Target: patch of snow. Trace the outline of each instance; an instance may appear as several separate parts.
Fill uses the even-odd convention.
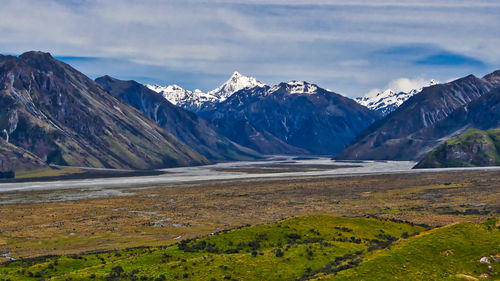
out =
[[[295,81],[295,80],[284,84],[283,83],[276,86],[275,86],[269,90],[269,93],[273,93],[279,90],[280,89],[285,89],[285,91],[289,94],[310,94],[308,95],[316,94],[318,91],[318,86],[309,83],[304,81]]]

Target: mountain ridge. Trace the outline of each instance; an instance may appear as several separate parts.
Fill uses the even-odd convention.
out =
[[[67,64],[55,59],[48,53],[31,51],[17,57],[9,56],[0,56],[0,102],[3,106],[0,110],[0,129],[9,132],[9,142],[31,152],[44,161],[51,164],[95,167],[148,169],[208,163],[207,159],[200,155],[160,128],[137,110],[121,102],[105,91],[92,80]]]
[[[273,87],[266,86],[240,90],[232,95],[225,101],[214,105],[210,108],[199,112],[201,116],[214,123],[219,128],[226,125],[226,132],[236,131],[237,122],[245,122],[256,131],[266,132],[274,136],[282,142],[313,154],[333,154],[339,151],[361,130],[379,117],[378,113],[371,111],[365,107],[358,104],[353,100],[321,88],[316,85],[301,81],[292,81],[287,83],[283,82]],[[238,143],[243,142],[243,140],[228,136],[232,140]],[[249,146],[256,149],[257,144]]]
[[[228,139],[218,134],[207,121],[199,117],[194,113],[183,109],[172,104],[160,94],[133,80],[127,81],[119,80],[106,75],[95,80],[98,84],[124,102],[141,111],[168,132],[172,134],[199,153],[211,160],[221,161],[222,160],[253,160],[261,157],[256,152],[232,142]]]
[[[435,138],[430,135],[424,138],[420,137],[423,131],[445,118],[456,110],[478,98],[493,89],[500,86],[493,80],[492,76],[480,78],[471,75],[443,84],[439,84],[424,88],[421,93],[410,98],[397,109],[385,117],[375,122],[355,138],[347,148],[334,158],[339,159],[404,160],[418,160],[426,153],[444,141],[439,138]]]
[[[198,89],[191,91],[184,89],[176,84],[164,86],[147,84],[146,87],[162,95],[173,104],[190,111],[197,112],[201,110],[205,107],[225,100],[233,94],[241,89],[266,86],[265,84],[250,76],[243,75],[236,71],[235,71],[228,80],[215,89],[205,93]]]
[[[395,110],[402,104],[411,97],[421,92],[423,88],[439,84],[436,80],[432,79],[427,84],[417,89],[413,89],[407,92],[401,91],[397,92],[389,88],[381,92],[375,94],[369,93],[362,97],[355,98],[356,102],[367,107],[372,110],[379,112],[384,116]]]

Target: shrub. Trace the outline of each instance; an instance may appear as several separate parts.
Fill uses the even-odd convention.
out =
[[[276,257],[283,257],[284,254],[282,250],[281,249],[277,249],[276,252]]]
[[[295,233],[290,233],[286,235],[289,239],[296,240],[301,238],[301,236],[299,234]]]

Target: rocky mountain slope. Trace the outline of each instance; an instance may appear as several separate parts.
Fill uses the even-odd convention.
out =
[[[123,81],[107,76],[103,76],[95,80],[98,84],[124,102],[138,109],[164,129],[201,154],[211,160],[250,160],[259,157],[256,152],[235,143],[217,133],[207,121],[199,117],[194,113],[185,110],[172,104],[159,93],[151,90],[145,86],[134,81]]]
[[[429,151],[457,133],[450,130],[436,130],[438,124],[457,110],[477,99],[486,93],[500,86],[497,71],[482,78],[478,78],[472,75],[444,84],[440,84],[424,88],[421,93],[410,98],[396,110],[384,118],[377,121],[359,135],[346,149],[336,156],[337,159],[376,159],[409,160],[420,159]],[[443,131],[451,134],[444,136]]]
[[[155,85],[145,85],[150,89],[161,94],[169,101],[173,104],[190,111],[195,112],[202,110],[205,107],[225,100],[234,93],[242,89],[265,86],[266,85],[252,77],[243,75],[235,71],[227,81],[217,88],[207,93],[205,93],[197,89],[193,91],[186,90],[176,85],[169,85],[165,86]]]
[[[7,132],[3,139],[16,146],[29,151],[47,163],[77,166],[146,169],[208,163],[208,160],[162,129],[154,122],[132,107],[120,101],[104,90],[93,81],[70,66],[53,58],[50,54],[39,52],[27,52],[18,57],[0,55],[0,131]]]
[[[387,89],[381,92],[374,94],[369,93],[365,96],[356,98],[355,101],[362,105],[367,107],[370,109],[378,112],[385,116],[396,109],[407,100],[414,95],[419,93],[426,87],[438,84],[438,82],[434,80],[430,80],[428,84],[423,87],[418,89],[414,89],[408,92],[397,92],[391,89]]]
[[[414,168],[431,168],[454,167],[485,166],[492,166],[500,164],[500,129],[484,131],[475,129],[472,129],[457,137],[450,139],[426,155]]]
[[[16,171],[25,171],[37,169],[48,168],[50,167],[47,164],[35,155],[25,150],[5,141],[3,138],[0,138],[0,178],[2,178],[2,173]]]
[[[273,87],[260,87],[248,88],[238,91],[222,102],[215,104],[213,108],[203,110],[198,114],[212,121],[220,132],[236,142],[250,147],[262,153],[285,153],[294,154],[306,152],[314,154],[335,154],[341,150],[362,130],[380,117],[378,113],[371,111],[352,100],[309,83],[298,81],[286,82]],[[267,140],[267,144],[264,148],[258,141],[263,138]],[[283,146],[284,142],[289,146]]]

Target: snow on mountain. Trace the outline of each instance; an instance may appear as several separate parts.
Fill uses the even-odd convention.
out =
[[[232,75],[229,80],[217,88],[207,93],[219,99],[219,101],[223,101],[236,92],[242,89],[248,88],[252,88],[257,86],[262,87],[266,85],[253,77],[247,76],[242,75],[236,71]]]
[[[179,86],[174,84],[174,85],[163,86],[157,85],[145,85],[150,89],[163,95],[163,97],[173,104],[181,107],[188,110],[193,111],[197,111],[203,104],[217,102],[218,99],[214,96],[205,93],[198,89],[192,91],[186,90]]]
[[[269,91],[269,93],[272,93],[279,90],[280,89],[284,88],[289,94],[313,94],[317,93],[318,88],[316,85],[308,83],[304,81],[293,81],[286,83],[282,83],[276,86],[272,87]]]
[[[161,94],[173,104],[194,112],[199,111],[204,105],[217,103],[225,100],[234,93],[242,89],[248,88],[252,88],[257,86],[261,87],[265,86],[265,84],[252,77],[243,75],[235,71],[228,81],[217,88],[207,93],[205,93],[197,89],[193,91],[186,90],[176,85],[161,86],[159,85],[145,85],[150,89]]]
[[[377,111],[381,113],[385,116],[396,109],[408,99],[414,95],[420,93],[424,87],[426,87],[438,84],[437,80],[431,79],[427,84],[422,87],[417,89],[413,89],[408,92],[396,92],[391,89],[387,89],[381,92],[371,92],[366,94],[365,96],[356,98],[355,101],[362,105],[367,107],[372,110]]]

